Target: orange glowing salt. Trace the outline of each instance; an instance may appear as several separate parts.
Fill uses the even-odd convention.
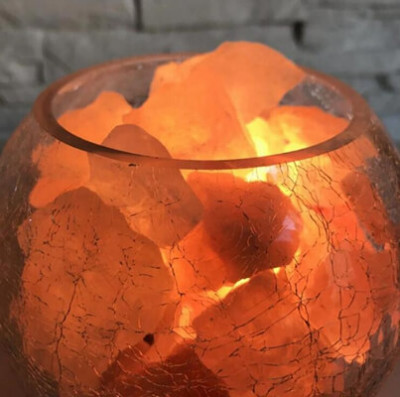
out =
[[[193,68],[206,58],[209,54],[203,54],[201,55],[194,56],[187,59],[181,63],[174,62],[170,62],[159,66],[155,71],[153,79],[151,83],[150,91],[150,95],[164,85],[169,84],[173,84],[183,82],[189,77],[191,72]]]
[[[115,126],[122,123],[123,116],[131,111],[131,107],[122,95],[116,92],[108,91],[102,91],[92,103],[83,108],[67,111],[59,118],[58,122],[66,129],[72,132],[82,138],[95,143],[101,143]]]
[[[361,224],[377,245],[381,245],[390,240],[390,236],[393,235],[393,225],[388,218],[384,204],[376,191],[371,184],[368,175],[361,171],[349,173],[342,181],[342,187],[343,191],[348,197],[354,211],[357,215]]]
[[[267,46],[257,43],[242,42],[228,43],[223,44],[208,57],[207,61],[218,74],[230,96],[241,119],[246,123],[258,116],[263,109],[276,107],[285,94],[302,81],[305,76],[305,72],[278,52]]]
[[[210,244],[208,235],[203,222],[200,222],[193,230],[178,243],[170,248],[162,250],[166,261],[170,265],[174,272],[177,288],[180,293],[203,292],[205,289],[216,290],[222,285],[229,282],[227,278],[226,269],[227,266]]]
[[[350,242],[344,242],[324,260],[318,264],[313,263],[313,269],[309,279],[309,284],[302,295],[307,302],[307,311],[309,315],[309,321],[312,327],[319,330],[321,336],[329,341],[324,348],[332,354],[342,357],[348,362],[357,361],[361,363],[365,361],[365,354],[370,348],[370,337],[377,329],[377,325],[381,319],[379,314],[371,303],[372,299],[368,277],[364,270],[365,263],[360,257],[361,251],[357,249]],[[304,257],[304,262],[303,267],[308,261]]]
[[[251,390],[258,395],[269,395],[277,397],[283,395],[297,396],[309,394],[313,386],[312,360],[315,347],[310,336],[310,331],[300,309],[300,299],[292,291],[283,273],[276,275],[269,271],[265,271],[251,278],[249,282],[231,292],[223,301],[212,306],[194,320],[193,325],[198,337],[195,349],[203,364],[223,379],[230,390],[230,396],[239,397],[247,394]]]
[[[35,207],[43,207],[65,192],[70,191],[83,185],[89,179],[89,166],[87,154],[61,142],[57,141],[47,146],[40,145],[34,152],[32,160],[38,167],[40,176],[30,195],[30,203]],[[77,136],[95,143],[101,143],[114,126],[122,123],[122,116],[132,109],[121,95],[115,92],[102,92],[94,101],[84,108],[71,110],[63,114],[58,121],[60,125]]]
[[[387,241],[387,223],[381,203],[366,177],[360,173],[349,173],[349,165],[354,166],[359,160],[360,153],[352,153],[350,148],[348,164],[341,164],[339,160],[324,156],[302,162],[300,169],[294,164],[283,167],[282,190],[290,196],[294,187],[297,194],[292,197],[292,202],[302,215],[303,229],[300,235],[300,242],[295,261],[286,268],[292,288],[300,294],[306,303],[308,320],[312,329],[318,330],[325,354],[320,354],[319,362],[326,373],[337,373],[336,390],[343,387],[343,380],[340,374],[343,364],[327,365],[326,357],[344,358],[345,362],[364,362],[371,345],[371,338],[385,314],[393,315],[394,309],[387,298],[395,292],[392,259],[388,252],[377,252],[368,239],[368,233],[378,244]],[[261,147],[269,154],[292,151],[310,146],[331,138],[344,130],[348,125],[348,121],[334,116],[312,107],[297,107],[284,106],[265,112],[246,126],[254,142],[261,142]],[[377,269],[380,260],[382,270]],[[346,194],[349,198],[350,206],[346,199]]]
[[[167,267],[163,263],[158,247],[148,239],[131,230],[123,217],[116,208],[104,204],[96,194],[83,187],[61,195],[51,204],[37,211],[20,226],[18,233],[19,243],[27,258],[21,278],[21,297],[13,303],[13,312],[25,341],[24,350],[38,365],[58,380],[61,392],[68,395],[68,390],[78,385],[87,391],[100,385],[100,375],[121,350],[140,341],[147,334],[155,332],[173,298],[173,283]]]
[[[329,214],[315,213],[312,209],[303,220],[303,228],[296,262],[286,268],[292,288],[299,292],[306,304],[308,320],[312,328],[318,331],[320,338],[325,339],[324,354],[328,357],[341,357],[348,363],[354,362],[363,363],[366,359],[367,352],[371,349],[371,339],[386,314],[393,314],[395,310],[388,297],[395,295],[395,276],[392,263],[393,259],[389,252],[377,252],[368,240],[355,214],[337,202]],[[324,355],[319,358],[324,361]]]
[[[39,169],[40,175],[33,189],[30,194],[29,200],[31,205],[37,208],[44,207],[53,201],[62,194],[80,187],[89,179],[89,165],[87,155],[85,152],[77,150],[61,142],[57,141],[47,146],[39,145],[33,153],[32,159]]]
[[[254,182],[248,183],[227,173],[210,173],[194,172],[188,177],[188,181],[202,202],[204,207],[203,220],[208,239],[208,243],[225,263],[224,275],[227,281],[235,282],[243,278],[247,278],[264,269],[284,266],[292,261],[294,253],[298,244],[298,234],[301,227],[299,220],[288,198],[284,196],[277,186],[263,182]]]
[[[108,204],[118,207],[123,214],[132,229],[148,237],[162,247],[169,246],[182,239],[200,220],[202,213],[201,203],[181,175],[179,170],[171,168],[146,166],[142,167],[137,167],[125,162],[109,160],[97,155],[89,155],[91,174],[89,185]],[[130,125],[122,125],[113,129],[103,141],[103,145],[123,150],[150,156],[169,158],[170,156],[166,148],[155,138],[136,126]]]
[[[200,67],[194,67],[186,77],[173,82],[167,83],[153,91],[145,103],[140,107],[131,111],[124,119],[125,123],[137,125],[142,128],[163,143],[174,158],[209,159],[215,159],[245,157],[251,157],[255,152],[247,138],[243,127],[238,118],[234,107],[221,82],[215,74]]]
[[[67,369],[78,366],[82,383],[99,387],[99,377],[93,374],[103,371],[103,387],[123,396],[170,395],[187,397],[189,385],[202,395],[226,396],[226,386],[231,397],[309,395],[344,390],[344,365],[364,362],[371,347],[371,339],[385,315],[397,312],[392,297],[398,293],[392,255],[373,244],[388,245],[385,230],[388,223],[372,186],[364,175],[350,172],[346,166],[336,169],[337,163],[327,154],[301,162],[282,165],[270,184],[266,176],[274,167],[245,171],[246,175],[235,170],[229,173],[186,172],[188,186],[178,171],[135,167],[90,155],[91,175],[88,185],[104,202],[95,209],[116,217],[117,227],[129,236],[144,235],[161,247],[164,263],[160,259],[158,249],[142,236],[138,237],[156,257],[158,274],[154,275],[154,287],[172,289],[168,266],[180,298],[169,298],[176,314],[159,329],[164,301],[159,295],[142,308],[130,301],[135,294],[127,292],[128,309],[122,304],[123,319],[106,317],[91,326],[94,334],[105,324],[112,327],[115,320],[124,322],[131,333],[135,330],[127,313],[142,325],[138,336],[132,339],[128,332],[118,337],[115,346],[96,344],[103,357],[94,371],[86,361],[69,350],[83,347],[78,331],[81,324],[72,321],[67,330],[71,346],[65,341],[60,354]],[[61,118],[68,128],[86,138],[119,149],[155,156],[200,159],[218,159],[282,153],[311,146],[337,135],[348,126],[348,121],[313,107],[277,105],[286,92],[302,81],[304,73],[278,53],[259,44],[226,42],[213,53],[158,67],[148,100],[139,108],[131,109],[116,97],[109,100],[118,106],[107,108],[107,101],[91,112],[87,108],[69,113]],[[28,248],[26,234],[31,231],[26,222],[21,229],[20,243],[29,258],[23,276],[23,301],[15,305],[27,322],[21,329],[41,342],[40,346],[28,346],[29,353],[51,373],[58,374],[53,358],[43,346],[49,343],[51,330],[46,326],[39,332],[42,316],[35,324],[28,314],[36,295],[45,300],[56,298],[50,313],[51,325],[65,310],[65,301],[58,296],[71,296],[74,287],[68,274],[76,275],[80,262],[73,256],[67,258],[76,269],[67,269],[59,257],[50,261],[41,257],[47,252],[45,227],[51,228],[50,213],[61,206],[67,208],[81,195],[100,201],[95,194],[78,190],[57,199],[53,206],[35,214],[33,226],[43,221],[42,237]],[[80,186],[89,179],[87,156],[54,144],[36,155],[42,175],[30,202],[43,206],[63,192]],[[118,288],[117,281],[106,281],[101,273],[90,273],[82,279],[105,288],[104,297],[90,288],[78,298],[90,308],[101,299],[104,306],[110,303]],[[99,234],[108,242],[98,254],[96,268],[113,278],[112,264],[125,241]],[[60,218],[62,231],[54,233],[56,242],[66,243],[74,253],[84,254],[75,237],[68,241],[64,218]],[[87,118],[102,112],[103,105],[105,117],[99,117],[96,131],[86,124]],[[88,227],[77,222],[77,236],[86,242]],[[151,347],[142,340],[144,332],[150,332],[154,340]],[[39,275],[35,263],[41,261],[48,267]],[[65,176],[59,186],[52,181],[56,173]],[[72,313],[82,319],[82,310],[72,306]],[[129,268],[117,274],[129,279]],[[56,282],[61,285],[58,292],[51,292]],[[87,349],[91,352],[96,350],[89,340]],[[115,126],[122,121],[136,125]],[[55,160],[58,168],[48,165]],[[64,272],[54,270],[53,263]],[[31,287],[32,279],[40,281]]]
[[[253,140],[264,142],[268,148],[268,152],[263,155],[283,153],[304,148],[315,145],[336,135],[345,130],[349,123],[346,119],[337,117],[326,112],[317,107],[307,106],[281,106],[263,112],[254,119],[251,123],[247,124],[247,129]]]
[[[139,352],[127,351],[120,359],[116,367],[114,366],[105,381],[103,388],[109,393],[123,397],[144,397],[163,396],[186,397],[198,396],[229,397],[230,395],[223,382],[219,377],[204,365],[196,354],[192,346],[184,345],[176,347],[173,352],[158,363],[149,364],[143,363],[143,358]]]
[[[277,187],[263,182],[248,183],[227,173],[192,172],[188,177],[187,181],[201,201],[204,209],[202,221],[183,239],[169,249],[163,251],[163,255],[173,270],[179,291],[183,293],[208,290],[215,291],[225,285],[232,285],[242,279],[250,277],[260,271],[284,266],[292,261],[298,244],[298,239],[301,223],[288,198],[283,195]]]
[[[338,216],[331,220],[332,234],[332,242],[335,255],[339,252],[342,245],[347,243],[346,250],[351,258],[346,264],[352,268],[361,272],[365,272],[365,276],[351,279],[357,288],[361,288],[362,281],[366,276],[368,280],[368,287],[364,284],[370,294],[371,300],[369,306],[374,308],[375,317],[379,319],[388,314],[394,316],[396,312],[394,297],[399,296],[397,286],[397,271],[393,264],[396,251],[392,248],[398,243],[385,235],[389,231],[384,228],[383,230],[376,226],[389,223],[382,210],[381,218],[376,216],[375,207],[382,205],[380,198],[376,197],[376,204],[372,207],[367,207],[363,202],[363,192],[368,191],[367,198],[371,193],[372,186],[364,180],[365,184],[361,186],[359,181],[355,183],[353,192],[357,189],[360,194],[355,211],[343,211],[342,216]],[[368,214],[372,215],[368,223]],[[342,257],[341,264],[345,263]],[[351,174],[347,175],[355,177]],[[347,242],[351,242],[351,246]]]
[[[284,95],[302,81],[305,76],[305,72],[281,54],[269,47],[258,43],[244,42],[227,42],[222,44],[214,51],[188,60],[179,65],[168,66],[161,66],[155,76],[154,88],[160,88],[163,83],[178,80],[195,69],[203,69],[204,73],[202,79],[203,83],[211,74],[215,75],[216,80],[222,83],[222,87],[227,93],[234,106],[240,120],[247,124],[266,109],[271,109],[277,106]]]

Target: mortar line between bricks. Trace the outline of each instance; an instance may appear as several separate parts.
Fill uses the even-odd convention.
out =
[[[135,10],[134,23],[136,31],[140,32],[143,31],[143,13],[142,0],[133,0],[134,8]]]

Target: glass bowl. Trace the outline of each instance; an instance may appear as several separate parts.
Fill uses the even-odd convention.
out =
[[[293,396],[372,396],[394,364],[398,350],[399,321],[400,158],[377,117],[358,94],[338,80],[306,68],[309,77],[282,98],[281,105],[317,107],[349,122],[348,127],[334,136],[300,150],[250,158],[204,159],[172,158],[157,143],[139,134],[133,139],[120,130],[127,142],[125,151],[67,130],[57,121],[64,113],[90,105],[102,91],[118,92],[134,107],[145,102],[155,69],[165,62],[185,60],[187,54],[134,57],[89,68],[54,83],[39,96],[32,110],[10,138],[0,158],[0,336],[25,388],[31,396],[208,396],[212,397]],[[100,112],[96,118],[75,122],[94,131],[108,128]]]

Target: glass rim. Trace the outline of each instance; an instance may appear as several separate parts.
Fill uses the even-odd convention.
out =
[[[370,108],[364,98],[348,85],[333,77],[306,67],[301,67],[309,76],[319,81],[346,99],[350,103],[352,116],[346,129],[328,139],[314,145],[292,151],[264,156],[234,159],[200,160],[183,159],[151,156],[117,149],[95,143],[80,137],[67,130],[60,125],[54,115],[52,109],[53,100],[59,94],[71,87],[78,87],[88,79],[109,71],[114,71],[119,68],[151,62],[163,62],[174,61],[196,55],[195,53],[173,53],[169,54],[160,54],[136,56],[107,62],[83,69],[59,79],[47,87],[36,99],[33,106],[33,115],[41,129],[59,141],[77,149],[102,156],[110,159],[128,163],[132,166],[140,165],[195,170],[217,170],[255,168],[293,162],[321,155],[338,149],[350,143],[373,127]]]

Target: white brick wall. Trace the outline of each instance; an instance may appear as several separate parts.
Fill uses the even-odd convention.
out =
[[[255,24],[262,22],[269,21],[276,23],[296,20],[305,15],[305,8],[301,6],[302,0],[201,0],[143,0],[143,4],[144,26],[151,30],[158,30],[184,28],[188,29],[192,28],[205,27],[220,25],[230,26],[234,25]]]
[[[116,31],[92,31],[83,35],[79,32],[52,32],[47,35],[44,46],[45,56],[45,75],[48,82],[73,70],[87,66],[91,64],[135,54],[192,51],[205,51],[213,49],[220,43],[227,40],[236,40],[243,39],[264,42],[277,48],[282,51],[293,55],[296,50],[289,27],[285,26],[244,27],[225,29],[209,29],[201,31],[194,31],[151,33],[120,30]]]
[[[18,122],[21,112],[29,107],[40,90],[56,78],[79,68],[110,59],[145,53],[183,51],[205,51],[213,48],[223,41],[244,39],[258,41],[271,45],[300,63],[333,74],[355,86],[368,100],[381,117],[387,120],[392,132],[400,139],[400,125],[396,124],[400,117],[400,0],[0,0],[0,118],[0,136],[8,135]]]
[[[40,78],[41,70],[43,67],[43,41],[44,33],[36,30],[21,30],[13,31],[0,31],[0,85],[17,86],[23,84],[35,84]]]
[[[129,0],[0,0],[0,26],[21,28],[26,27],[34,27],[54,29],[91,29],[123,27],[130,28],[134,19],[134,12],[133,1]]]

